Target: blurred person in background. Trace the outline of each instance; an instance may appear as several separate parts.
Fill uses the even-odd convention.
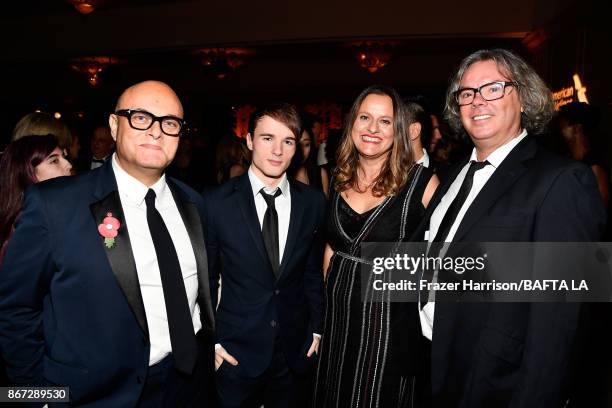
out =
[[[560,131],[569,151],[571,157],[575,160],[583,162],[590,167],[596,178],[600,194],[605,205],[607,206],[609,201],[609,171],[607,163],[601,155],[601,149],[599,145],[596,130],[599,119],[599,113],[596,108],[583,102],[575,102],[561,106],[558,115]]]
[[[32,184],[57,177],[70,175],[72,166],[66,159],[60,149],[56,139],[51,135],[31,136],[23,137],[10,143],[0,157],[0,190],[2,194],[2,200],[0,200],[0,265],[2,262],[7,244],[14,228],[14,223],[22,208],[25,189]]]
[[[322,190],[327,197],[329,189],[329,176],[325,167],[317,165],[316,153],[314,139],[308,130],[303,130],[301,137],[298,144],[299,148],[295,156],[296,163],[290,171],[295,179],[299,181]]]
[[[19,120],[14,128],[11,140],[16,140],[25,136],[36,135],[44,135],[51,134],[57,139],[60,149],[67,153],[71,146],[72,142],[72,136],[70,130],[66,124],[49,113],[41,112],[33,112],[26,115]]]
[[[7,245],[14,229],[14,223],[22,208],[25,189],[32,184],[56,177],[70,175],[71,171],[71,165],[64,157],[54,136],[50,135],[43,136],[24,136],[10,143],[0,155],[0,193],[3,197],[0,201],[0,265],[2,264]],[[0,356],[0,386],[9,385],[5,370],[4,362]]]
[[[108,125],[101,125],[96,127],[93,131],[90,143],[91,151],[91,158],[88,163],[88,169],[94,169],[100,167],[110,159],[115,147],[115,142],[112,137],[110,129]]]
[[[441,181],[447,178],[453,166],[459,162],[467,155],[469,155],[474,145],[468,136],[461,132],[456,132],[444,121],[438,121],[434,114],[432,116],[435,120],[432,121],[432,142],[435,138],[435,143],[430,143],[430,148],[429,152],[430,158],[434,165],[436,174]]]
[[[431,137],[427,148],[430,153],[435,152],[438,142],[443,138],[442,134],[440,130],[440,124],[438,119],[436,115],[432,114],[430,115],[431,129]]]
[[[73,129],[71,130],[72,142],[67,152],[67,158],[73,163],[77,162],[80,156],[82,146],[80,142],[81,142],[79,134]]]
[[[174,159],[167,170],[167,174],[185,183],[195,190],[200,192],[204,188],[206,176],[205,171],[199,162],[206,158],[200,157],[196,157],[193,146],[194,144],[194,139],[192,135],[181,136],[179,141],[179,145]]]
[[[54,136],[50,135],[43,136],[25,136],[10,143],[0,156],[0,192],[2,196],[0,203],[0,266],[3,261],[7,245],[14,229],[14,223],[23,206],[24,192],[26,188],[32,184],[61,176],[71,175],[71,165],[64,156]],[[2,358],[0,356],[0,386],[8,385],[8,379],[6,375]]]
[[[217,181],[219,185],[224,183],[231,178],[243,175],[248,169],[250,162],[250,153],[243,141],[233,134],[228,134],[219,141],[216,152],[216,167]]]
[[[456,155],[452,150],[459,151],[459,145],[454,144],[448,136],[444,137],[442,131],[447,125],[439,123],[435,115],[431,115],[426,109],[424,104],[420,101],[422,98],[407,101],[407,109],[409,117],[412,122],[408,124],[411,141],[411,146],[414,157],[417,163],[429,168],[437,176],[440,181],[444,181],[447,177],[450,169],[451,157]]]
[[[326,168],[327,172],[329,175],[333,174],[336,164],[338,147],[342,138],[343,129],[328,129],[328,136],[326,140],[326,147],[325,151],[327,163],[322,167]]]
[[[423,105],[415,101],[410,100],[406,102],[406,107],[408,122],[407,122],[413,158],[417,164],[421,164],[425,167],[433,169],[432,161],[425,147],[430,145],[430,139],[432,131],[430,116],[425,109]]]

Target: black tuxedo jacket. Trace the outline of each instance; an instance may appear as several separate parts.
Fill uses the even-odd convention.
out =
[[[238,369],[246,376],[253,377],[260,375],[270,364],[277,334],[290,367],[298,373],[306,372],[314,358],[308,359],[306,354],[313,340],[313,332],[320,333],[323,308],[323,279],[322,274],[323,240],[321,236],[325,213],[325,199],[322,193],[307,185],[290,180],[291,209],[288,236],[277,279],[273,271],[266,252],[248,173],[228,181],[205,196],[205,204],[207,217],[206,241],[213,298],[217,295],[221,275],[221,297],[216,313],[216,341],[239,361]]]
[[[75,160],[71,162],[73,168],[77,174],[83,173],[91,170],[92,161],[94,156],[90,152],[85,155],[81,155]],[[114,150],[104,159],[105,163],[110,161],[112,157]]]
[[[434,406],[454,408],[503,407],[562,407],[566,399],[581,304],[535,303],[500,303],[436,302],[431,357],[431,381]],[[465,214],[454,237],[453,242],[576,242],[597,241],[601,235],[606,217],[591,170],[584,165],[547,153],[531,137],[527,137],[514,148],[489,179]],[[417,233],[421,236],[428,226],[430,216],[465,163],[464,160],[434,195],[421,228]]]
[[[32,186],[26,194],[25,207],[16,224],[0,274],[0,347],[7,362],[9,376],[13,383],[24,385],[55,385],[70,386],[71,404],[103,407],[135,406],[143,388],[148,368],[150,345],[146,317],[131,246],[129,227],[124,220],[123,212],[111,163],[107,162],[103,167],[78,176],[58,178]],[[198,300],[203,328],[199,337],[207,346],[202,349],[210,354],[200,361],[210,361],[210,373],[212,377],[214,319],[210,294],[202,221],[202,201],[200,195],[183,184],[168,178],[168,183],[195,250],[199,282]],[[113,248],[107,248],[97,228],[109,211],[122,223]]]

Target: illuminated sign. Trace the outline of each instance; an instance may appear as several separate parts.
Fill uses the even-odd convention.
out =
[[[583,85],[580,78],[578,74],[574,74],[573,77],[574,87],[565,87],[553,92],[553,99],[557,110],[564,105],[575,101],[588,103],[588,99],[586,95],[587,88]]]
[[[587,88],[582,85],[581,82],[580,78],[578,74],[573,74],[574,87],[577,92],[578,96],[578,101],[588,103],[588,100],[586,96],[586,92]]]

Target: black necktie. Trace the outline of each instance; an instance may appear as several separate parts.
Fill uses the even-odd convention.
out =
[[[279,260],[279,243],[278,220],[278,215],[275,206],[275,199],[281,194],[281,190],[277,189],[273,195],[265,193],[263,188],[259,191],[267,204],[267,209],[264,215],[263,226],[262,231],[264,243],[274,273],[278,278]]]
[[[490,163],[487,161],[479,162],[471,161],[469,168],[457,194],[447,210],[441,222],[433,242],[444,242],[449,234],[450,230],[456,219],[459,212],[468,196],[473,184],[474,173]]]
[[[155,192],[150,188],[145,197],[147,209],[147,220],[154,246],[160,272],[164,296],[175,368],[180,371],[188,374],[192,373],[197,357],[197,347],[193,324],[185,289],[183,278],[177,253],[167,228],[160,214],[155,207]]]
[[[428,257],[437,257],[440,253],[451,228],[455,222],[458,214],[469,194],[473,184],[473,179],[475,172],[485,167],[490,162],[486,161],[481,162],[471,161],[466,175],[457,194],[451,203],[444,216],[440,224],[431,246],[428,252]],[[433,279],[434,270],[427,269],[423,274],[423,278],[429,282]],[[426,296],[422,296],[421,307],[422,309],[428,301],[430,295],[428,291]]]

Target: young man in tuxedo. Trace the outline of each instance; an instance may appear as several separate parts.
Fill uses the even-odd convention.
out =
[[[164,171],[174,157],[183,125],[183,108],[175,92],[166,83],[146,81],[124,90],[108,120],[117,153],[100,168],[78,176],[36,184],[26,194],[25,205],[10,242],[0,275],[0,347],[7,362],[11,383],[22,386],[68,386],[71,404],[90,407],[149,406],[200,406],[213,399],[207,385],[212,378],[213,335],[214,323],[202,224],[203,208],[200,195],[185,185],[164,175]]]
[[[598,240],[605,222],[605,214],[592,172],[585,166],[547,152],[536,143],[535,136],[544,130],[554,113],[550,91],[532,68],[513,52],[500,49],[476,51],[462,61],[447,93],[446,118],[456,131],[467,133],[475,145],[470,158],[461,163],[440,187],[430,202],[424,228],[428,242],[586,242]],[[458,301],[431,301],[444,294],[421,294],[423,307],[420,311],[422,331],[431,348],[431,389],[434,407],[462,408],[515,407],[560,407],[566,404],[572,372],[581,304],[577,303],[477,303]]]
[[[323,284],[322,269],[323,243],[321,236],[325,210],[325,200],[322,192],[288,178],[286,172],[295,153],[301,132],[300,119],[294,107],[287,104],[277,104],[258,109],[250,118],[247,145],[252,153],[252,164],[246,174],[230,180],[208,195],[205,200],[207,219],[206,241],[213,297],[217,292],[221,276],[221,294],[216,314],[216,382],[219,405],[225,407],[259,406],[263,403],[267,407],[296,407],[308,399],[304,389],[318,349],[323,308]]]

